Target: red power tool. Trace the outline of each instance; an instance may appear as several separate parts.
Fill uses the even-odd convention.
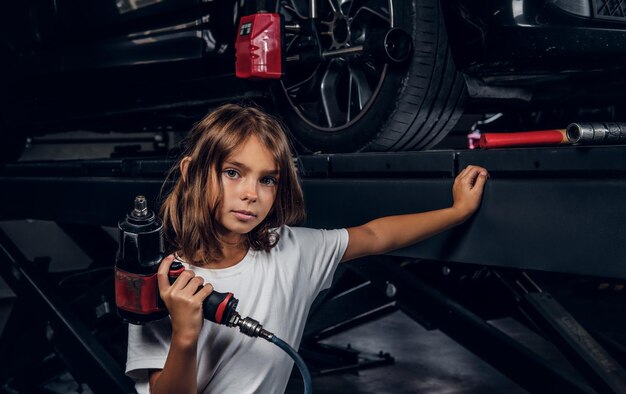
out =
[[[136,196],[134,203],[134,209],[122,220],[118,223],[119,235],[119,246],[115,267],[115,290],[118,315],[128,322],[139,325],[168,316],[168,312],[159,295],[157,276],[158,267],[164,256],[164,244],[162,234],[162,222],[147,206],[147,202],[144,196]],[[259,322],[249,317],[242,318],[236,310],[239,301],[232,294],[214,291],[204,300],[203,307],[204,318],[213,322],[231,327],[239,327],[241,333],[254,337],[259,336],[271,341],[273,334],[265,330]],[[170,267],[169,276],[171,284],[184,270],[184,266],[176,260]]]
[[[158,267],[164,256],[164,245],[162,235],[162,223],[153,212],[148,209],[145,197],[137,196],[134,202],[134,208],[126,217],[118,223],[119,235],[119,247],[115,267],[115,290],[118,315],[133,324],[142,324],[165,317],[168,313],[159,295],[157,280]],[[312,393],[311,376],[303,360],[291,346],[267,330],[257,321],[249,317],[242,318],[236,310],[239,301],[230,293],[221,293],[214,291],[203,301],[203,314],[205,319],[231,327],[239,327],[240,332],[251,337],[260,337],[278,346],[292,358],[302,374],[305,388],[305,394]],[[170,267],[169,274],[170,284],[186,269],[180,262],[174,261]]]
[[[118,315],[133,324],[142,324],[165,317],[169,314],[159,295],[157,276],[158,267],[164,256],[164,248],[162,236],[162,223],[152,211],[148,209],[145,197],[137,196],[134,202],[134,209],[122,220],[118,223],[119,237],[119,247],[115,267],[115,288],[116,302]],[[236,310],[238,300],[230,293],[222,293],[214,291],[205,299],[203,306],[204,318],[219,324],[236,325],[241,320]],[[176,261],[171,264],[169,275],[172,283],[184,270],[183,264]]]

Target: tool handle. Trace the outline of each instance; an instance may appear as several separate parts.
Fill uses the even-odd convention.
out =
[[[225,293],[218,292],[214,290],[203,302],[203,312],[204,318],[218,324],[228,324],[230,318],[236,308],[238,301],[231,292]],[[170,284],[173,284],[176,279],[185,269],[183,265],[178,261],[174,261],[170,267],[169,274],[168,273]],[[197,289],[199,290],[204,286],[201,286]]]

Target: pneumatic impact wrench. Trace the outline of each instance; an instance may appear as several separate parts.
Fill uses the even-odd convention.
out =
[[[115,268],[115,290],[118,315],[131,324],[143,324],[147,322],[160,319],[168,315],[166,308],[159,295],[157,276],[158,267],[164,256],[164,246],[162,234],[163,223],[148,207],[144,196],[136,196],[134,203],[134,209],[127,214],[125,218],[118,223],[119,237],[119,245]],[[272,334],[263,328],[259,322],[249,317],[242,318],[236,310],[239,301],[232,294],[214,291],[204,300],[203,307],[204,318],[213,322],[231,327],[239,327],[241,332],[252,337],[260,336],[267,340],[271,340]],[[185,270],[184,266],[175,260],[170,267],[169,276],[171,284]]]

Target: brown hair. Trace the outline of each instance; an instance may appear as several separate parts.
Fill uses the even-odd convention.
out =
[[[223,196],[223,188],[220,173],[225,160],[252,135],[256,136],[259,140],[272,154],[279,169],[279,180],[274,204],[264,221],[247,234],[247,247],[256,250],[270,250],[278,241],[278,234],[271,230],[277,227],[296,224],[305,218],[303,196],[285,129],[277,119],[254,107],[245,107],[234,104],[228,104],[220,107],[206,116],[191,129],[184,142],[184,147],[180,157],[168,174],[166,181],[176,177],[173,188],[162,204],[161,209],[164,225],[164,232],[169,248],[181,252],[191,263],[198,264],[208,261],[214,261],[222,256],[216,216]],[[186,156],[191,158],[184,180],[180,172],[180,163]]]

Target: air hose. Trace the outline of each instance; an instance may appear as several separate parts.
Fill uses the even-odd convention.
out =
[[[303,379],[304,389],[304,394],[312,394],[312,382],[310,373],[306,365],[300,355],[287,343],[272,333],[264,329],[260,323],[254,319],[247,317],[242,319],[239,314],[235,309],[237,302],[232,295],[225,298],[227,302],[229,311],[227,312],[228,320],[218,323],[231,327],[239,327],[241,333],[251,337],[260,337],[276,345],[288,354],[294,361],[300,372]],[[205,308],[205,318],[208,318],[206,312]],[[234,299],[235,303],[229,302]],[[209,297],[215,293],[215,290]],[[217,322],[211,318],[208,319]],[[216,293],[220,295],[224,293]]]
[[[285,342],[276,336],[274,334],[270,340],[270,341],[279,347],[287,353],[294,361],[300,372],[303,379],[304,385],[304,394],[312,394],[312,385],[311,376],[307,367],[303,360],[297,352],[290,346]]]

